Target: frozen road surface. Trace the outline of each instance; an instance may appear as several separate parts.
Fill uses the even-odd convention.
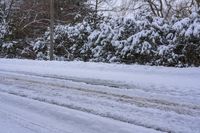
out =
[[[74,110],[53,105],[33,100],[4,93],[0,93],[0,125],[2,133],[108,133],[106,132],[113,133],[123,133],[142,132],[156,133],[156,131],[149,129],[137,126],[114,120],[93,115],[79,111]]]
[[[200,133],[200,68],[185,68],[181,69],[177,68],[153,67],[148,66],[128,65],[107,64],[97,63],[69,62],[52,62],[42,61],[14,60],[0,59],[0,133],[158,133]]]

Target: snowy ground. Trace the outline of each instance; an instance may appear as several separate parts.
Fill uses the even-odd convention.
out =
[[[14,60],[0,59],[0,129],[6,133],[16,133],[16,131],[23,133],[33,133],[63,133],[106,133],[110,132],[117,133],[128,133],[139,132],[143,133],[158,132],[187,133],[200,133],[200,68],[182,68],[184,69],[175,68],[155,67],[135,65],[125,65],[94,63],[72,62],[48,62],[42,61]]]

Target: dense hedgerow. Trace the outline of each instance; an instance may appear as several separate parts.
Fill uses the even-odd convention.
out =
[[[96,26],[88,20],[85,20],[81,23],[73,25],[57,25],[55,28],[55,55],[56,59],[69,60],[81,60],[86,61],[107,62],[132,63],[155,65],[172,66],[184,67],[189,66],[200,66],[200,14],[197,12],[193,12],[188,18],[178,18],[174,16],[170,21],[167,21],[162,18],[156,17],[151,17],[150,15],[143,13],[137,15],[132,18],[105,18]],[[49,42],[49,32],[47,31],[44,36],[31,43],[28,50],[32,50],[34,54],[34,58],[43,59],[47,59],[47,45]]]

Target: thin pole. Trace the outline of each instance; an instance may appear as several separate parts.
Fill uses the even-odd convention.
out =
[[[50,45],[49,54],[50,60],[51,60],[55,59],[53,58],[54,50],[54,0],[50,0]]]

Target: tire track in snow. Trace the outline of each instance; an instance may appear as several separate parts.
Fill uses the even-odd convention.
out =
[[[92,89],[88,88],[79,88],[71,86],[69,86],[65,84],[58,84],[46,81],[44,83],[44,79],[43,81],[32,79],[28,79],[21,77],[15,77],[12,75],[9,76],[9,73],[6,77],[6,75],[4,75],[5,77],[3,78],[11,79],[19,81],[23,81],[31,83],[40,84],[57,87],[65,88],[69,90],[76,90],[89,93],[93,93],[95,95],[109,99],[110,99],[124,103],[128,104],[132,104],[137,106],[140,107],[151,108],[158,109],[166,111],[171,111],[175,112],[179,114],[194,116],[200,116],[200,107],[198,106],[187,105],[175,103],[176,102],[170,102],[165,100],[155,99],[144,98],[142,97],[131,96],[116,94],[100,90],[93,88]],[[47,77],[35,76],[48,80],[49,78],[53,79],[57,79],[58,78]],[[34,75],[29,75],[32,76]],[[28,76],[27,74],[26,76]]]
[[[33,98],[32,96],[32,98],[27,95],[23,95],[22,93],[22,95],[18,93],[11,92],[1,91],[1,93],[6,93],[17,96],[34,100],[41,102],[47,103],[59,106],[64,107],[71,109],[80,111],[96,115],[107,118],[111,118],[111,119],[127,123],[142,127],[151,129],[162,132],[171,133],[176,133],[173,131],[171,131],[167,129],[165,129],[158,127],[151,126],[141,123],[137,121],[129,120],[122,118],[114,116],[116,115],[108,114],[102,114],[90,109],[84,108],[77,106],[69,104],[61,104],[55,101],[50,100],[42,98],[36,97],[38,98]]]
[[[165,111],[173,111],[170,107],[170,110],[168,107],[171,106],[171,104],[165,102],[153,99],[148,99],[137,97],[131,97],[124,95],[119,95],[102,91],[98,90],[79,88],[72,88],[69,86],[57,84],[53,84],[49,82],[48,83],[49,78],[46,78],[42,77],[43,81],[34,79],[32,76],[31,79],[28,79],[28,75],[27,74],[27,78],[22,76],[20,77],[15,76],[17,75],[10,75],[9,77],[9,74],[3,76],[2,81],[2,83],[4,83],[3,81],[6,80],[14,81],[19,83],[22,82],[26,82],[33,85],[35,84],[38,85],[43,85],[47,87],[48,89],[48,86],[63,88],[67,89],[68,90],[76,90],[82,92],[89,93],[87,94],[95,95],[98,97],[102,97],[110,100],[114,100],[119,102],[123,102],[125,104],[133,104],[139,106],[137,107],[153,108],[160,109]],[[104,117],[112,118],[113,119],[124,122],[129,123],[140,126],[153,129],[164,132],[175,133],[175,131],[173,131],[173,129],[157,127],[155,126],[145,124],[139,121],[132,120],[128,120],[122,117],[116,117],[115,115],[111,114],[106,114],[98,113],[97,111],[86,108],[88,107],[83,108],[75,105],[67,104],[60,104],[59,102],[50,100],[40,97],[41,98],[35,97],[31,97],[25,94],[22,94],[14,92],[8,92],[4,91],[7,93],[33,99],[39,101],[57,105],[81,111],[90,113]],[[181,111],[179,114],[183,114],[199,116],[199,113],[195,113],[194,114],[194,110],[198,110],[197,108],[192,110],[193,112],[188,112],[186,113]],[[168,109],[168,110],[165,108],[160,108],[160,107],[163,103],[163,105],[167,106]],[[177,103],[172,103],[173,106],[177,108]],[[184,105],[185,107],[189,109],[189,107]],[[48,80],[44,82],[44,79],[46,80]],[[178,105],[178,106],[183,107],[179,105],[178,103]],[[9,85],[9,81],[8,84],[6,85]]]
[[[13,71],[0,69],[0,72],[3,73],[8,73],[19,74],[29,76],[34,76],[46,78],[50,78],[55,79],[64,80],[80,83],[84,83],[92,85],[98,85],[117,88],[122,88],[131,89],[137,86],[132,85],[132,86],[125,84],[121,82],[115,82],[107,80],[97,79],[84,78],[72,77],[68,77],[57,75],[40,74],[29,72],[17,71]]]

